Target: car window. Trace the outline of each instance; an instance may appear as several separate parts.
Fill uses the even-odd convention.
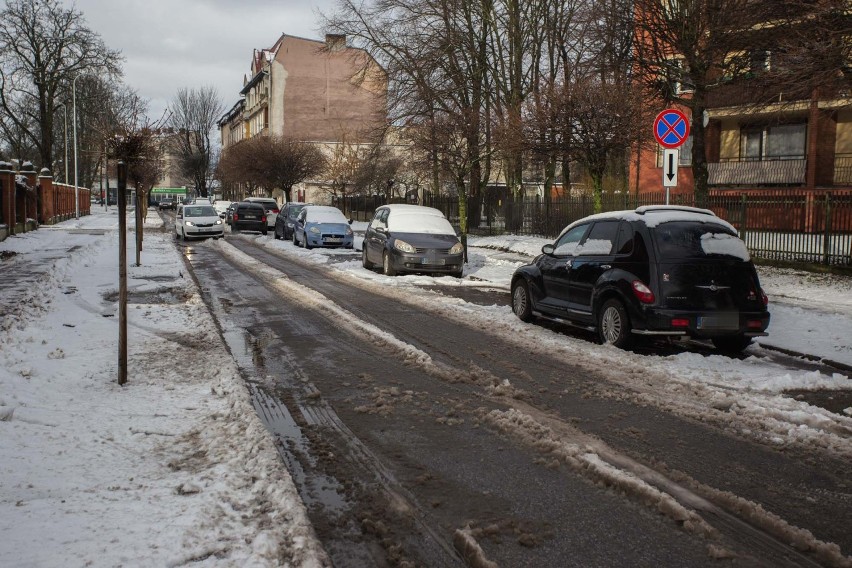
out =
[[[589,227],[589,224],[583,224],[577,226],[566,232],[560,237],[554,245],[554,255],[572,255],[576,254],[576,250],[582,238],[585,234]]]
[[[663,223],[651,229],[654,242],[662,259],[702,258],[710,256],[729,256],[746,260],[750,258],[744,243],[729,228],[718,224],[682,221]]]
[[[299,213],[304,207],[304,205],[299,205],[301,206],[293,206],[288,209],[288,217],[291,219],[295,219]]]
[[[616,239],[620,222],[617,220],[599,221],[595,223],[582,243],[576,250],[576,254],[583,255],[608,255],[612,253]]]
[[[264,201],[260,203],[266,211],[267,210],[278,209],[278,204],[275,202],[270,202]]]
[[[631,224],[627,222],[622,222],[620,225],[615,252],[616,254],[627,255],[631,254],[634,249],[634,230]]]
[[[211,206],[189,206],[184,208],[184,215],[187,217],[198,217],[219,216],[215,209]]]

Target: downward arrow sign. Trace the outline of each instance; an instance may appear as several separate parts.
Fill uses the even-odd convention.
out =
[[[675,187],[678,185],[677,180],[679,157],[679,149],[664,149],[663,160],[663,183],[664,187]]]

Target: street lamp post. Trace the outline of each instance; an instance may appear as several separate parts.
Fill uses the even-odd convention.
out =
[[[76,96],[76,81],[83,75],[76,75],[72,82],[72,110],[73,132],[74,162],[74,175],[75,197],[75,210],[76,218],[78,221],[80,217],[79,210],[79,197],[78,174],[77,129]]]
[[[67,103],[60,103],[63,108],[64,114],[64,163],[65,173],[63,181],[66,185],[69,180],[68,175],[68,143],[67,112]]]

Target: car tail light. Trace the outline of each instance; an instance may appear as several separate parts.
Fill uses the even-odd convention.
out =
[[[750,329],[762,329],[763,325],[763,324],[761,320],[748,320],[747,323],[747,328]]]
[[[639,280],[632,281],[632,288],[634,294],[640,302],[648,304],[653,303],[655,300],[654,294],[646,284]]]
[[[238,215],[236,212],[232,214],[232,219],[233,221],[237,221],[238,219]]]
[[[675,318],[671,320],[671,326],[678,328],[684,328],[689,327],[689,319],[685,318]]]
[[[760,292],[761,300],[764,306],[768,306],[768,298],[764,291],[761,288]]]
[[[271,209],[271,213],[277,214],[279,213],[279,209],[275,208],[276,209]]]
[[[266,222],[267,220],[266,216],[262,216],[261,219],[262,222]]]

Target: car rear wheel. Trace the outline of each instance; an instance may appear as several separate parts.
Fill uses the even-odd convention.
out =
[[[373,267],[373,263],[368,260],[366,247],[362,247],[362,266],[367,269],[372,269]]]
[[[631,325],[626,311],[623,305],[619,300],[611,299],[604,303],[598,315],[598,330],[601,341],[605,345],[610,344],[622,349],[626,349],[632,344]]]
[[[278,240],[282,239],[282,236],[280,236],[278,230],[278,226],[276,225],[274,229],[274,240]]]
[[[742,352],[745,349],[752,343],[752,338],[741,335],[737,335],[733,336],[726,336],[713,338],[712,341],[716,349],[724,353],[735,354]]]
[[[262,228],[261,234],[265,236],[266,235],[268,234],[268,231],[265,227],[263,230]]]
[[[532,313],[531,303],[528,284],[525,280],[520,279],[513,284],[512,293],[512,309],[516,316],[522,321],[527,322],[531,321],[536,318]]]
[[[394,268],[389,255],[386,250],[383,254],[383,262],[382,266],[384,275],[389,276],[396,276],[397,272]]]

